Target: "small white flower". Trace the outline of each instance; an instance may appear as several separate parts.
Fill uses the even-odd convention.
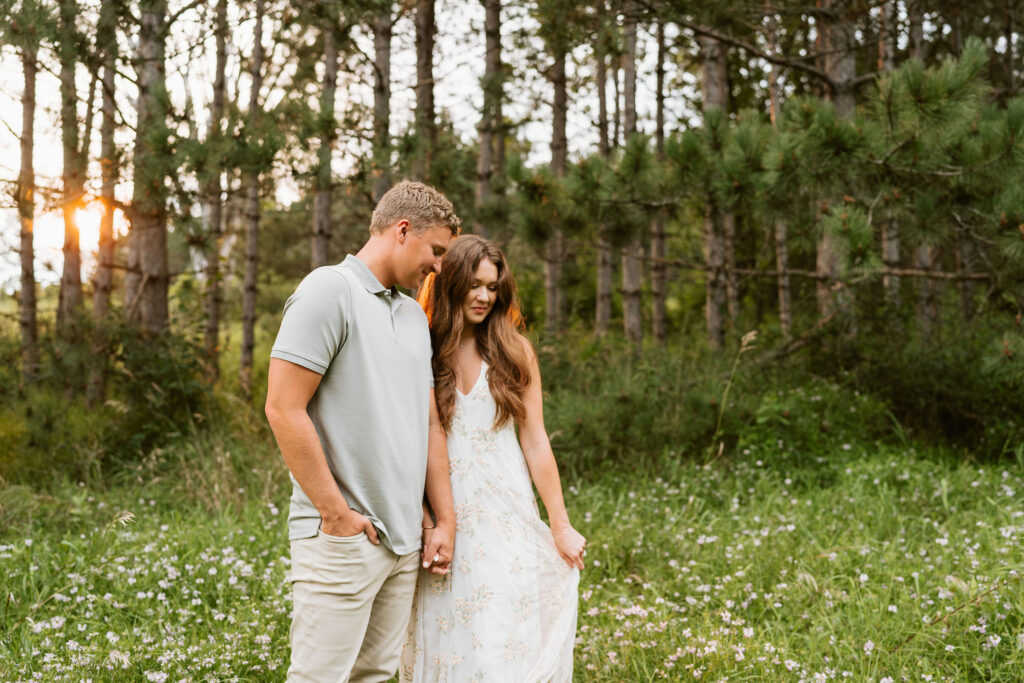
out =
[[[887,609],[888,611],[892,613],[896,613],[898,612],[898,608],[894,605],[889,605]]]
[[[864,573],[861,573],[858,578],[861,584],[866,583],[869,579],[868,575]]]
[[[875,645],[870,639],[864,644],[863,648],[866,655],[870,655],[874,649]]]

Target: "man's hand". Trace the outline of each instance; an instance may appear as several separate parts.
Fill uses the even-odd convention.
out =
[[[425,528],[423,532],[423,548],[421,556],[422,567],[429,570],[433,575],[444,575],[449,573],[453,554],[454,539],[455,531],[453,525],[439,522],[435,528]]]
[[[342,537],[350,537],[364,532],[374,545],[379,544],[378,532],[367,517],[347,507],[345,511],[336,516],[324,515],[321,525],[321,531],[329,536]]]

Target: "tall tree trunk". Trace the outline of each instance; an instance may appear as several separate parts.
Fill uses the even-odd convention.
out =
[[[381,8],[374,23],[375,69],[374,104],[374,129],[373,198],[375,205],[391,186],[390,101],[391,89],[390,85],[392,28],[393,22],[391,2]]]
[[[773,218],[772,230],[776,256],[776,267],[778,271],[777,289],[778,293],[780,331],[784,339],[791,338],[792,323],[790,279],[788,273],[788,226],[783,216],[778,215]],[[768,81],[769,97],[769,117],[773,129],[777,128],[780,103],[779,74],[779,66],[772,64],[769,71]],[[771,0],[765,0],[765,9],[769,13],[766,29],[767,48],[770,53],[776,53],[776,31],[777,19],[771,13]]]
[[[897,9],[895,0],[888,0],[880,7],[880,21],[878,71],[885,73],[893,71],[895,67],[897,32]],[[891,215],[881,218],[881,229],[882,260],[887,270],[899,268],[900,256],[899,223],[895,217]],[[886,301],[891,305],[898,305],[900,301],[900,280],[898,276],[887,274],[883,276],[883,287]]]
[[[965,274],[970,274],[974,272],[978,256],[976,244],[964,230],[958,230],[956,247],[957,265],[958,272]],[[959,281],[958,285],[961,298],[961,309],[964,320],[968,322],[972,320],[976,312],[975,301],[976,283],[965,279]]]
[[[940,308],[941,285],[939,281],[929,278],[920,278],[918,286],[916,309],[919,330],[924,340],[930,340],[938,328]],[[925,244],[917,247],[913,255],[915,269],[928,270],[937,269],[941,255],[937,246]]]
[[[63,167],[62,180],[63,187],[62,208],[65,229],[63,250],[63,269],[58,299],[57,326],[62,333],[69,334],[69,328],[82,302],[81,261],[79,231],[76,221],[76,211],[82,204],[85,169],[85,156],[80,148],[79,123],[77,112],[78,95],[76,87],[76,74],[78,45],[76,37],[77,2],[73,0],[62,0],[59,4],[61,37],[57,44],[60,67],[61,120],[63,155]]]
[[[431,181],[431,168],[437,142],[437,135],[435,119],[433,65],[434,41],[436,33],[434,0],[417,0],[415,17],[417,66],[416,102],[415,123],[419,149],[415,159],[413,170],[414,177],[423,181]]]
[[[483,214],[487,211],[492,191],[491,187],[495,169],[494,155],[496,138],[503,135],[500,130],[501,122],[499,118],[500,104],[503,97],[503,86],[501,68],[501,0],[483,0],[485,11],[485,72],[483,82],[483,108],[480,122],[477,127],[479,138],[475,200],[476,216],[474,231],[481,236],[487,237],[490,232],[488,222]]]
[[[87,392],[89,402],[93,405],[101,404],[105,397],[107,371],[106,328],[110,307],[114,245],[113,221],[115,208],[114,191],[118,173],[114,138],[116,109],[115,100],[117,49],[116,33],[117,27],[116,3],[105,3],[101,8],[100,32],[109,38],[105,43],[103,55],[102,104],[102,122],[100,132],[101,197],[103,208],[100,224],[94,287],[93,312],[94,325],[92,346],[93,358]]]
[[[259,171],[249,170],[244,178],[246,239],[242,313],[243,327],[239,376],[241,389],[247,399],[251,398],[251,375],[253,358],[259,246],[260,208],[259,202],[260,194]],[[257,0],[254,52],[250,66],[251,86],[248,112],[249,124],[257,130],[259,115],[259,96],[262,85],[262,73],[264,57],[264,49],[262,43],[264,12],[264,0]]]
[[[632,342],[637,351],[641,348],[643,336],[643,324],[641,290],[642,262],[644,253],[642,232],[636,231],[631,237],[622,254],[622,281],[624,333],[627,339]],[[631,3],[627,3],[625,23],[624,88],[625,93],[624,112],[625,136],[627,140],[637,133],[636,88],[637,27],[634,8]]]
[[[595,319],[595,334],[600,337],[607,333],[610,326],[612,311],[612,293],[614,273],[614,252],[608,232],[609,228],[603,220],[597,225],[597,269]],[[607,84],[608,39],[606,31],[602,27],[596,41],[595,57],[596,63],[596,84],[598,96],[598,119],[599,153],[607,162],[611,157],[607,100]],[[602,2],[600,9],[603,13],[606,8]]]
[[[620,77],[620,60],[616,58],[612,62],[612,78],[614,103],[613,112],[613,130],[611,140],[611,144],[613,148],[619,147],[621,143],[621,132],[622,115]]]
[[[853,115],[855,108],[854,80],[856,76],[855,34],[856,26],[850,11],[842,0],[823,0],[821,4],[825,12],[820,15],[824,18],[820,21],[821,45],[824,55],[824,69],[831,82],[830,98],[839,117],[848,118]],[[816,262],[817,272],[821,277],[817,284],[817,295],[819,315],[824,317],[830,314],[839,306],[840,298],[836,284],[839,274],[839,247],[835,237],[823,231],[818,241]],[[847,291],[842,296],[851,296]]]
[[[565,322],[565,307],[563,287],[564,237],[560,228],[556,226],[545,247],[544,271],[545,279],[545,330],[547,334],[554,335],[562,332]],[[563,47],[556,56],[551,71],[551,78],[554,88],[553,113],[552,119],[551,168],[556,178],[564,178],[567,161],[567,145],[566,132],[568,103],[566,69],[566,53]]]
[[[324,84],[320,101],[320,111],[321,127],[317,169],[314,193],[314,216],[311,267],[316,268],[328,265],[328,254],[331,229],[330,222],[331,218],[332,184],[331,161],[334,142],[336,138],[335,100],[338,66],[338,52],[336,30],[333,19],[329,19],[324,29],[324,61],[325,65]]]
[[[652,220],[651,229],[651,250],[652,331],[655,340],[663,346],[667,341],[666,289],[667,281],[666,262],[666,215],[659,211]],[[665,70],[664,65],[666,48],[664,30],[664,22],[659,20],[656,29],[657,48],[655,145],[658,159],[663,161],[665,153],[665,117],[664,112],[665,90]]]
[[[910,58],[924,62],[926,55],[926,47],[924,41],[924,14],[925,0],[907,0],[906,5],[907,12],[909,45],[908,46]]]
[[[139,92],[137,110],[137,130],[134,153],[133,217],[130,236],[128,274],[126,281],[128,319],[140,323],[144,330],[156,334],[165,330],[168,320],[168,273],[166,187],[167,174],[166,143],[168,136],[166,104],[165,51],[167,12],[167,0],[144,0],[139,7],[140,23],[135,67]]]
[[[705,209],[704,224],[704,253],[707,269],[705,314],[709,346],[713,349],[720,349],[724,343],[724,309],[726,304],[725,246],[724,214],[713,197],[709,195]],[[726,110],[729,100],[726,46],[713,38],[703,37],[699,39],[702,64],[702,94],[705,114],[713,109]]]
[[[22,100],[22,125],[20,141],[21,162],[18,186],[17,203],[20,222],[20,259],[21,263],[20,326],[22,341],[22,377],[25,384],[31,383],[35,376],[38,364],[38,336],[36,290],[34,275],[34,260],[33,229],[35,202],[35,185],[33,157],[34,145],[34,118],[36,102],[37,50],[36,45],[24,45],[21,51],[24,85]]]
[[[218,378],[219,366],[220,280],[220,253],[223,230],[222,170],[220,154],[207,154],[207,182],[204,189],[204,219],[206,238],[205,273],[205,298],[206,320],[204,335],[207,379],[212,382]],[[227,56],[227,0],[217,0],[215,23],[216,60],[207,144],[218,152],[223,141],[222,125],[225,103],[225,76]]]

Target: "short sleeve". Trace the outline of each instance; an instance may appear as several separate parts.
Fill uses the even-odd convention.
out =
[[[351,292],[348,280],[333,267],[316,269],[303,280],[285,304],[281,325],[270,356],[291,362],[323,375],[327,370],[338,351],[345,343],[349,330]]]

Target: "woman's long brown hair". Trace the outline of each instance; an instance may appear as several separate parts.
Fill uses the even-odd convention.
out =
[[[530,371],[525,342],[518,332],[524,325],[516,293],[516,287],[504,254],[494,243],[475,235],[464,235],[455,239],[444,257],[440,274],[430,274],[420,288],[418,300],[427,314],[433,348],[432,364],[435,382],[435,394],[439,416],[446,432],[450,431],[455,410],[456,375],[454,363],[464,325],[463,306],[480,263],[486,258],[497,268],[496,301],[487,316],[476,328],[476,345],[489,368],[488,381],[497,407],[494,429],[502,428],[511,420],[522,422],[525,418],[524,392],[530,381]]]

